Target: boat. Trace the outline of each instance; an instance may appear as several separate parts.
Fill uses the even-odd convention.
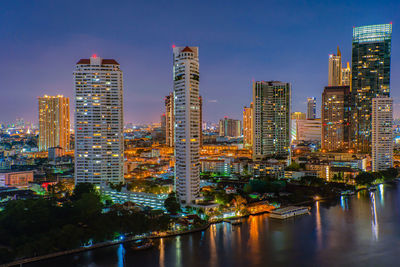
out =
[[[342,191],[341,194],[341,196],[350,196],[355,194],[355,192],[350,190],[345,190],[347,191]]]
[[[140,240],[136,240],[131,247],[132,250],[143,250],[151,248],[154,246],[153,241],[148,239],[142,239]]]
[[[241,225],[242,223],[242,221],[240,220],[234,220],[236,221],[232,221],[231,224],[234,225]]]
[[[309,214],[310,210],[310,207],[300,206],[288,206],[288,207],[277,209],[270,212],[270,216],[271,218],[280,219],[284,219],[296,216],[305,214]]]

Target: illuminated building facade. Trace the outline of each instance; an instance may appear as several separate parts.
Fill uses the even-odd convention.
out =
[[[113,59],[103,59],[94,55],[89,59],[81,59],[77,64],[74,72],[75,88],[75,183],[87,182],[97,184],[101,184],[105,182],[119,183],[124,181],[123,170],[124,149],[123,138],[123,78],[119,63]]]
[[[359,153],[371,153],[371,127],[372,99],[378,97],[383,96],[390,97],[390,72],[391,48],[392,24],[381,24],[375,25],[356,27],[353,30],[352,53],[352,73],[351,100],[352,104],[351,111],[351,143],[354,150]]]
[[[61,95],[53,96],[44,95],[44,96],[38,98],[39,112],[39,151],[48,151],[49,148],[57,147],[61,147],[65,151],[70,151],[70,113],[69,98]]]
[[[225,117],[225,118],[220,120],[219,123],[219,135],[221,136],[230,137],[234,137],[236,138],[241,136],[242,134],[242,122],[239,120],[232,119]]]
[[[275,81],[258,81],[253,83],[254,122],[253,155],[253,159],[261,159],[271,157],[284,157],[289,155],[290,143],[290,132],[291,96],[291,87],[290,83]]]
[[[321,119],[308,119],[306,120],[297,120],[296,123],[296,140],[299,141],[310,141],[319,142],[321,139]]]
[[[243,142],[244,146],[248,148],[252,148],[253,144],[253,133],[254,129],[253,120],[253,111],[254,113],[253,102],[252,104],[251,102],[250,107],[244,107],[243,114]]]
[[[341,85],[344,86],[350,86],[351,80],[351,71],[350,64],[348,61],[347,64],[346,68],[342,68],[342,78]]]
[[[329,55],[329,59],[328,78],[328,85],[331,86],[337,86],[341,85],[342,75],[342,68],[341,53],[338,46],[337,51],[337,55],[333,54]]]
[[[198,47],[173,47],[173,70],[174,86],[175,134],[175,183],[176,193],[181,203],[188,205],[194,203],[199,196],[200,190],[200,163],[199,159],[200,131],[201,127],[200,118],[199,77]]]
[[[292,113],[291,114],[291,132],[290,137],[291,135],[291,141],[292,143],[296,141],[297,137],[297,120],[306,120],[306,114],[302,112],[294,112]]]
[[[322,96],[321,118],[322,126],[321,147],[324,152],[348,152],[349,148],[349,134],[350,128],[349,124],[350,116],[349,102],[350,98],[350,86],[329,86],[324,88]]]
[[[393,121],[393,102],[392,98],[386,97],[380,97],[378,98],[373,98],[372,101],[372,171],[376,172],[384,170],[393,167],[393,127],[392,129]]]
[[[314,97],[308,97],[307,100],[307,119],[316,119],[316,98]]]
[[[165,126],[166,132],[166,145],[170,147],[174,147],[174,126],[175,122],[174,115],[174,98],[173,93],[170,93],[169,95],[165,97],[166,123],[166,128]]]

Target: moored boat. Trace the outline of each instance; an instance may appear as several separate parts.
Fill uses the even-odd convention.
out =
[[[153,241],[148,239],[140,239],[142,240],[138,240],[134,241],[134,242],[131,247],[132,250],[143,250],[151,248],[154,246]]]
[[[299,206],[301,207],[294,206],[290,206],[288,207],[282,208],[274,210],[270,212],[270,217],[273,218],[280,219],[284,219],[296,216],[305,214],[309,214],[310,207],[309,209],[309,207]]]

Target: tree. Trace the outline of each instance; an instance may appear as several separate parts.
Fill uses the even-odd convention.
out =
[[[381,173],[385,181],[391,181],[397,177],[398,175],[398,170],[395,168],[388,168],[387,170],[381,171]]]
[[[92,193],[96,195],[98,195],[98,193],[95,187],[92,183],[80,183],[75,186],[75,187],[72,194],[72,200],[77,200],[81,198],[85,193]]]
[[[369,185],[375,180],[374,176],[370,173],[366,172],[361,172],[356,176],[355,180],[358,185]]]
[[[300,164],[296,163],[297,162],[292,162],[290,165],[285,168],[285,170],[290,171],[299,171],[300,169]]]
[[[168,212],[172,214],[177,214],[177,212],[181,210],[180,204],[179,203],[176,197],[176,196],[175,192],[171,192],[165,200],[164,203],[164,205]]]

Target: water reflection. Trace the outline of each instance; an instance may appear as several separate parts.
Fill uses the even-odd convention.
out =
[[[340,204],[343,211],[347,210],[349,209],[348,202],[348,198],[345,196],[341,196],[340,200]]]
[[[118,248],[117,254],[118,256],[118,267],[124,267],[125,265],[125,249],[123,245],[124,244],[120,244]]]
[[[175,253],[176,259],[176,266],[182,266],[182,258],[181,251],[182,253],[181,242],[181,236],[177,236],[176,239],[176,255]]]
[[[378,233],[379,229],[378,218],[376,210],[376,202],[375,193],[373,192],[370,193],[371,203],[372,220],[371,222],[372,228],[372,232],[375,239],[376,240],[378,240]]]
[[[217,256],[216,237],[216,225],[214,224],[212,225],[211,225],[209,229],[210,229],[209,233],[210,237],[210,246],[209,244],[210,252],[210,265],[208,266],[216,266],[217,264]]]
[[[159,255],[160,253],[159,260],[159,266],[161,267],[165,267],[165,249],[164,240],[162,237],[159,242],[159,252],[160,250]]]
[[[318,249],[322,249],[322,230],[321,223],[320,206],[320,202],[318,201],[317,200],[315,204],[316,206],[316,225],[317,241],[317,245]]]
[[[381,183],[378,187],[379,192],[380,202],[383,207],[384,204],[384,185],[382,184]]]

